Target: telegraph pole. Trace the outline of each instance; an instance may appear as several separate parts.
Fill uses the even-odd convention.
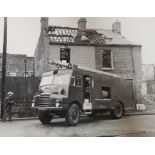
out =
[[[24,101],[26,101],[27,90],[26,87],[26,83],[27,71],[27,61],[26,56],[24,60],[25,70],[25,74],[24,78],[25,84],[25,90]]]
[[[7,17],[4,17],[4,29],[3,44],[3,48],[2,63],[2,79],[1,83],[2,81],[1,87],[2,85],[1,90],[1,118],[3,118],[4,112],[4,106],[5,92],[6,75],[6,61],[7,47]]]

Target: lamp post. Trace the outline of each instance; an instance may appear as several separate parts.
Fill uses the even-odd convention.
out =
[[[2,65],[2,79],[1,83],[2,81],[1,94],[1,118],[3,118],[4,112],[4,105],[5,93],[5,89],[6,75],[6,55],[7,51],[6,53],[7,49],[7,17],[4,17],[4,29],[3,44],[3,50]]]

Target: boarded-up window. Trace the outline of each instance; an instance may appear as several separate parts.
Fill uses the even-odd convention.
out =
[[[112,59],[110,58],[112,58],[111,54],[111,50],[103,49],[102,50],[102,68],[112,68]]]

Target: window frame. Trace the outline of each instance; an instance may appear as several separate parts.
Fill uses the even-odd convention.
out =
[[[76,87],[82,87],[82,77],[80,76],[74,76],[72,77],[73,79],[73,86]],[[76,85],[76,80],[80,80],[80,85]]]
[[[112,99],[111,96],[111,87],[107,87],[103,86],[101,88],[101,92],[103,99],[107,100],[111,100]],[[106,91],[108,94],[108,96],[104,97],[102,93],[102,91]]]

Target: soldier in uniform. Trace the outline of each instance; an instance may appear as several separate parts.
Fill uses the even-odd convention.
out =
[[[15,104],[13,96],[14,95],[13,92],[8,92],[4,102],[5,103],[4,108],[4,112],[3,121],[6,121],[7,117],[10,122],[12,119],[12,106]]]

